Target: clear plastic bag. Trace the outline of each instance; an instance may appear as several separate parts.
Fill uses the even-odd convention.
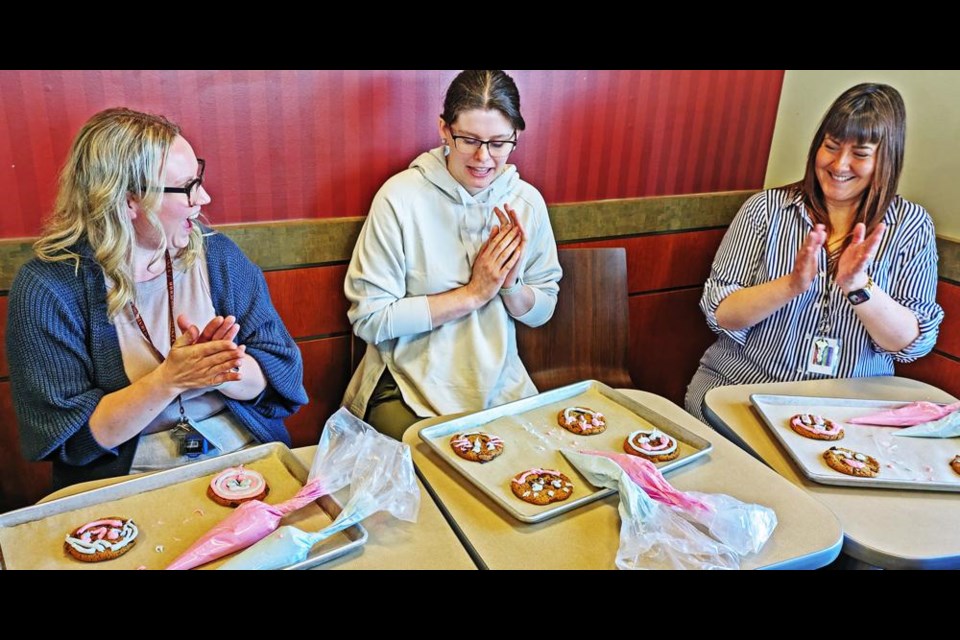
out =
[[[595,485],[619,489],[621,496],[621,544],[617,558],[617,566],[623,568],[739,568],[739,556],[760,551],[777,525],[776,513],[768,507],[744,503],[727,495],[679,491],[669,484],[654,464],[637,456],[597,451],[574,452],[564,451],[564,455]],[[651,508],[635,494],[641,495],[654,506],[663,505],[659,511]]]
[[[320,477],[331,494],[349,484],[360,450],[364,445],[364,435],[370,432],[377,433],[374,429],[342,407],[325,422],[307,481]]]
[[[659,504],[647,495],[615,461],[605,457],[570,451],[563,451],[567,458],[593,485],[617,489],[620,493],[619,511],[621,519],[620,544],[615,561],[616,567],[624,569],[739,569],[739,559],[733,551],[696,528],[671,509]]]
[[[936,438],[952,438],[960,436],[960,411],[956,411],[938,419],[934,420],[903,429],[893,433],[894,436],[907,437]]]
[[[274,569],[303,561],[315,544],[379,511],[385,511],[402,520],[415,522],[418,514],[420,497],[409,446],[379,433],[342,408],[327,421],[324,433],[332,429],[325,446],[322,437],[310,476],[321,480],[325,487],[351,485],[351,494],[341,512],[331,525],[317,532],[308,533],[291,526],[284,526],[223,564],[220,569]]]
[[[687,496],[707,506],[707,510],[689,510],[676,508],[686,520],[703,526],[714,538],[728,546],[740,556],[759,552],[772,534],[778,523],[775,512],[770,508],[761,505],[745,503],[725,494],[706,494],[698,492],[686,492]]]
[[[725,494],[708,494],[697,492],[681,492],[674,488],[663,476],[659,469],[652,462],[632,455],[599,451],[583,452],[612,459],[626,474],[652,498],[673,508],[685,519],[706,529],[714,538],[730,547],[740,555],[759,551],[772,534],[777,524],[776,513],[766,506],[745,503]]]

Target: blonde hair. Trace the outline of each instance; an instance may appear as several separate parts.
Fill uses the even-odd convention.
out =
[[[136,297],[132,260],[135,231],[127,209],[127,198],[135,199],[161,241],[154,260],[160,260],[167,249],[165,235],[155,214],[163,196],[161,179],[171,144],[180,133],[180,127],[163,117],[122,108],[112,108],[97,113],[84,124],[73,143],[59,178],[59,186],[53,214],[33,248],[40,260],[53,262],[73,260],[78,271],[81,257],[75,250],[75,244],[85,239],[92,248],[95,260],[115,285],[107,294],[108,315],[112,319]],[[195,263],[202,249],[202,230],[194,224],[187,246],[177,253],[183,268],[188,269]]]

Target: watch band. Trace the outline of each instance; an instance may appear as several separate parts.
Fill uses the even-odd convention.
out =
[[[863,288],[848,292],[846,295],[852,305],[858,305],[867,301],[871,298],[871,294],[874,284],[872,278],[868,273],[868,279]]]

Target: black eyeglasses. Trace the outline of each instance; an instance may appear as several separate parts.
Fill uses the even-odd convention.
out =
[[[188,203],[189,206],[196,206],[195,199],[199,193],[199,189],[203,182],[203,178],[205,169],[205,160],[198,158],[197,160],[199,167],[198,176],[182,187],[163,187],[163,193],[183,193],[187,195]]]
[[[517,144],[517,140],[480,140],[472,137],[455,135],[451,132],[451,136],[458,151],[465,154],[475,154],[483,145],[487,145],[488,151],[491,157],[499,158],[508,156],[515,148]]]

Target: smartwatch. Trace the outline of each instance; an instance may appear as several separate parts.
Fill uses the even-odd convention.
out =
[[[874,283],[871,276],[868,275],[868,279],[867,282],[863,288],[851,291],[846,294],[847,298],[852,305],[858,305],[865,302],[871,298],[871,293]]]

